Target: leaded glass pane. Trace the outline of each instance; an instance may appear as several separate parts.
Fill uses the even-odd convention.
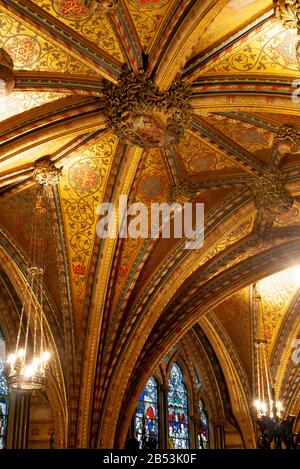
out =
[[[201,449],[209,449],[209,424],[208,420],[203,401],[202,402],[202,398],[199,402],[199,411],[200,423],[198,433],[198,448]]]
[[[6,435],[7,425],[8,403],[8,390],[6,377],[4,371],[4,355],[5,345],[3,340],[0,335],[0,449],[3,449],[5,447]]]
[[[189,448],[189,436],[188,413],[188,398],[186,388],[184,384],[182,371],[177,364],[173,364],[170,372],[168,398],[168,423],[169,445],[170,448],[181,449],[185,449]]]
[[[159,431],[158,400],[158,393],[156,381],[152,376],[148,381],[141,394],[138,403],[138,407],[135,418],[135,423],[136,437],[141,448],[145,448],[147,446],[151,446],[152,443],[155,448],[155,442],[158,443]]]

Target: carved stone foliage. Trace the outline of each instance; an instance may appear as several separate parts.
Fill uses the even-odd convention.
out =
[[[257,214],[255,226],[255,230],[257,235],[261,236],[265,234],[268,228],[272,227],[276,217],[283,214],[293,206],[293,199],[286,191],[283,182],[283,177],[279,171],[265,171],[261,177],[253,180],[251,188],[253,194],[255,207],[257,210]]]
[[[83,3],[85,7],[89,8],[94,7],[94,8],[99,7],[97,8],[104,12],[111,10],[117,7],[119,2],[117,1],[119,0],[83,0]]]
[[[182,201],[184,202],[188,200],[193,200],[197,195],[199,191],[199,184],[193,182],[188,180],[185,180],[178,185],[174,186],[171,187],[170,192],[170,200],[173,201]]]
[[[276,138],[276,142],[279,141],[284,141],[289,140],[293,142],[298,139],[299,139],[299,135],[298,131],[291,125],[285,124],[283,126],[279,128]]]
[[[119,138],[126,143],[130,143],[143,148],[150,147],[161,147],[178,142],[182,136],[185,128],[189,126],[191,120],[189,99],[191,92],[190,87],[180,81],[174,82],[166,93],[159,92],[155,87],[152,80],[141,70],[138,76],[125,67],[117,85],[106,82],[103,99],[104,111],[109,122],[110,127]]]
[[[35,167],[33,174],[34,181],[38,184],[45,186],[49,186],[57,184],[59,180],[62,170],[62,168],[56,168],[54,164],[51,160],[43,159],[36,162]]]
[[[300,136],[299,132],[291,125],[284,124],[283,126],[279,128],[276,138],[274,141],[275,157],[274,163],[275,167],[279,167],[283,161],[285,157],[293,153],[299,144]]]
[[[286,29],[297,29],[297,34],[300,35],[300,4],[299,0],[274,0],[275,15],[283,24]],[[300,41],[297,41],[296,46],[296,55],[299,64],[300,58]]]
[[[283,22],[284,27],[288,29],[297,29],[298,35],[300,31],[300,4],[299,0],[274,0],[275,15],[279,20]]]

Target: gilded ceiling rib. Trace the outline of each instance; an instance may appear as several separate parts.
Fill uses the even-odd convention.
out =
[[[109,18],[118,42],[123,54],[126,59],[127,65],[134,73],[138,74],[140,69],[143,68],[143,61],[142,57],[143,53],[143,49],[140,40],[131,17],[128,11],[126,4],[123,0],[116,2],[103,2],[106,3],[116,4],[109,10],[110,13]]]

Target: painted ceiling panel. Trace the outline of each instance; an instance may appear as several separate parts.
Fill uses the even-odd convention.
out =
[[[6,160],[0,162],[0,176],[7,172],[11,170],[18,170],[24,168],[31,165],[38,159],[50,154],[53,156],[54,153],[58,151],[78,136],[82,134],[82,132],[80,132],[54,139],[30,149],[24,152],[21,152],[14,156]]]
[[[52,39],[30,25],[22,21],[12,13],[0,6],[0,47],[4,48],[10,55],[14,62],[15,69],[28,70],[34,70],[54,72],[59,71],[63,73],[89,75],[97,75],[96,71],[91,69],[86,63],[75,54],[70,49],[64,48]]]
[[[21,113],[25,111],[49,102],[57,100],[66,96],[66,94],[57,92],[26,92],[16,91],[5,96],[0,96],[0,122],[11,117]]]
[[[66,241],[69,259],[70,272],[74,297],[74,305],[80,328],[80,322],[90,261],[96,232],[97,215],[96,210],[102,199],[114,154],[117,138],[108,134],[102,138],[76,151],[64,166],[62,176],[59,183],[59,191],[66,232]]]
[[[136,178],[135,187],[130,197],[131,201],[145,203],[148,207],[152,203],[162,203],[167,201],[169,197],[170,182],[165,168],[165,164],[160,149],[153,148],[144,152],[140,166],[141,166]],[[128,275],[134,263],[145,240],[141,238],[136,239],[132,238],[127,238],[122,243],[117,272],[117,277],[115,287],[114,304],[116,303],[121,292],[125,284]]]
[[[299,293],[299,269],[292,268],[284,270],[264,279],[260,282],[258,282],[258,290],[262,298],[263,312],[263,317],[267,340],[269,341],[270,353],[282,321],[290,306],[292,301]]]
[[[217,177],[216,172],[223,170],[235,169],[239,169],[227,156],[220,151],[218,152],[207,143],[197,136],[196,136],[190,132],[186,132],[184,136],[177,145],[177,151],[186,171],[190,175],[195,175],[203,173],[213,173],[211,176]]]
[[[144,284],[153,276],[155,272],[162,268],[163,264],[166,260],[176,248],[185,251],[184,242],[182,245],[182,239],[171,238],[170,239],[160,238],[156,244],[153,255],[149,256],[144,266],[138,281],[136,293],[143,289]],[[230,197],[234,190],[232,187],[228,188],[220,188],[217,190],[203,190],[200,194],[201,199],[205,204],[204,210],[205,220],[211,218],[212,214],[217,212],[218,208],[226,199]],[[211,252],[207,254],[209,242],[206,237],[204,244],[204,248],[202,248],[195,250],[197,257],[197,263],[201,258],[201,262],[205,263],[217,253],[215,252],[220,252],[226,244],[226,242],[219,243],[218,239],[224,232],[216,230],[214,237],[214,243],[216,243]],[[237,233],[230,235],[230,240],[241,235],[241,232],[245,236],[246,227],[249,228],[249,221],[245,224],[244,222],[240,230],[235,230]],[[237,214],[237,219],[240,220],[239,214]]]
[[[14,233],[14,240],[18,249],[25,257],[26,261],[28,261],[32,233],[33,217],[33,212],[36,190],[34,185],[29,188],[16,194],[10,195],[0,200],[0,211],[1,215],[0,224],[8,233]],[[46,218],[49,222],[46,224],[45,255],[45,283],[58,310],[61,311],[61,297],[60,293],[58,269],[54,238],[52,227],[52,215],[49,206]]]
[[[209,48],[214,44],[236,30],[237,28],[241,29],[241,25],[246,25],[251,22],[251,19],[258,16],[260,12],[263,12],[269,8],[272,9],[273,5],[272,0],[231,0],[220,12],[211,23],[207,26],[194,49],[194,55],[198,55]]]
[[[227,49],[226,49],[214,58],[212,62],[208,62],[201,70],[201,74],[210,75],[219,75],[224,74],[233,75],[249,73],[253,74],[262,75],[268,74],[271,75],[284,75],[295,76],[298,71],[298,65],[296,55],[296,46],[298,39],[295,29],[287,30],[277,22],[270,21],[261,29],[254,33],[249,34],[249,38],[243,38]]]
[[[233,343],[239,355],[249,380],[251,384],[252,365],[251,340],[251,312],[249,300],[249,287],[248,287],[241,290],[227,299],[221,304],[219,306],[212,310],[222,324]]]
[[[102,49],[119,60],[124,61],[120,48],[113,32],[113,30],[104,12],[96,4],[95,7],[86,7],[81,0],[33,0],[36,4],[73,29],[87,39],[93,42]]]
[[[175,3],[174,0],[130,0],[127,2],[127,7],[130,13],[140,38],[143,48],[146,53],[150,50],[152,42],[159,30],[165,14],[168,9]]]
[[[243,148],[253,154],[254,154],[257,159],[265,163],[269,161],[273,145],[275,134],[261,127],[248,123],[216,114],[204,115],[205,120],[223,134],[228,137]]]

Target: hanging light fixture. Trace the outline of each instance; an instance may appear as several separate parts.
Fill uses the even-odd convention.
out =
[[[269,363],[267,347],[268,343],[266,336],[265,330],[261,296],[257,290],[256,283],[253,286],[253,300],[254,310],[256,317],[256,335],[255,339],[256,363],[256,396],[254,401],[254,405],[256,412],[257,423],[260,434],[258,440],[258,446],[262,449],[270,449],[273,443],[273,448],[280,449],[283,442],[288,449],[296,447],[296,443],[295,436],[292,431],[296,417],[290,415],[284,418],[284,409],[280,400],[276,400],[275,395],[275,390]]]
[[[43,303],[44,292],[43,288],[44,268],[45,228],[46,202],[46,187],[54,185],[58,182],[61,170],[56,168],[52,162],[48,160],[37,161],[33,175],[35,181],[38,185],[35,199],[30,247],[30,263],[27,268],[26,285],[23,299],[19,325],[14,353],[10,354],[7,359],[9,380],[10,388],[18,390],[32,390],[42,389],[45,385],[45,374],[48,361],[50,357],[50,352],[46,349],[44,326]]]
[[[4,49],[0,48],[0,95],[4,95],[12,91],[15,82],[14,78],[13,69],[14,66],[12,58],[10,56]]]
[[[263,318],[261,301],[261,297],[257,290],[256,285],[253,285],[253,297],[254,305],[257,315],[257,331],[255,343],[256,352],[257,374],[257,384],[256,382],[257,397],[254,403],[256,408],[258,418],[264,416],[268,416],[272,417],[282,412],[282,407],[280,402],[275,402],[274,395],[274,390],[271,373],[270,369],[268,365],[269,361],[267,355],[267,342]]]

